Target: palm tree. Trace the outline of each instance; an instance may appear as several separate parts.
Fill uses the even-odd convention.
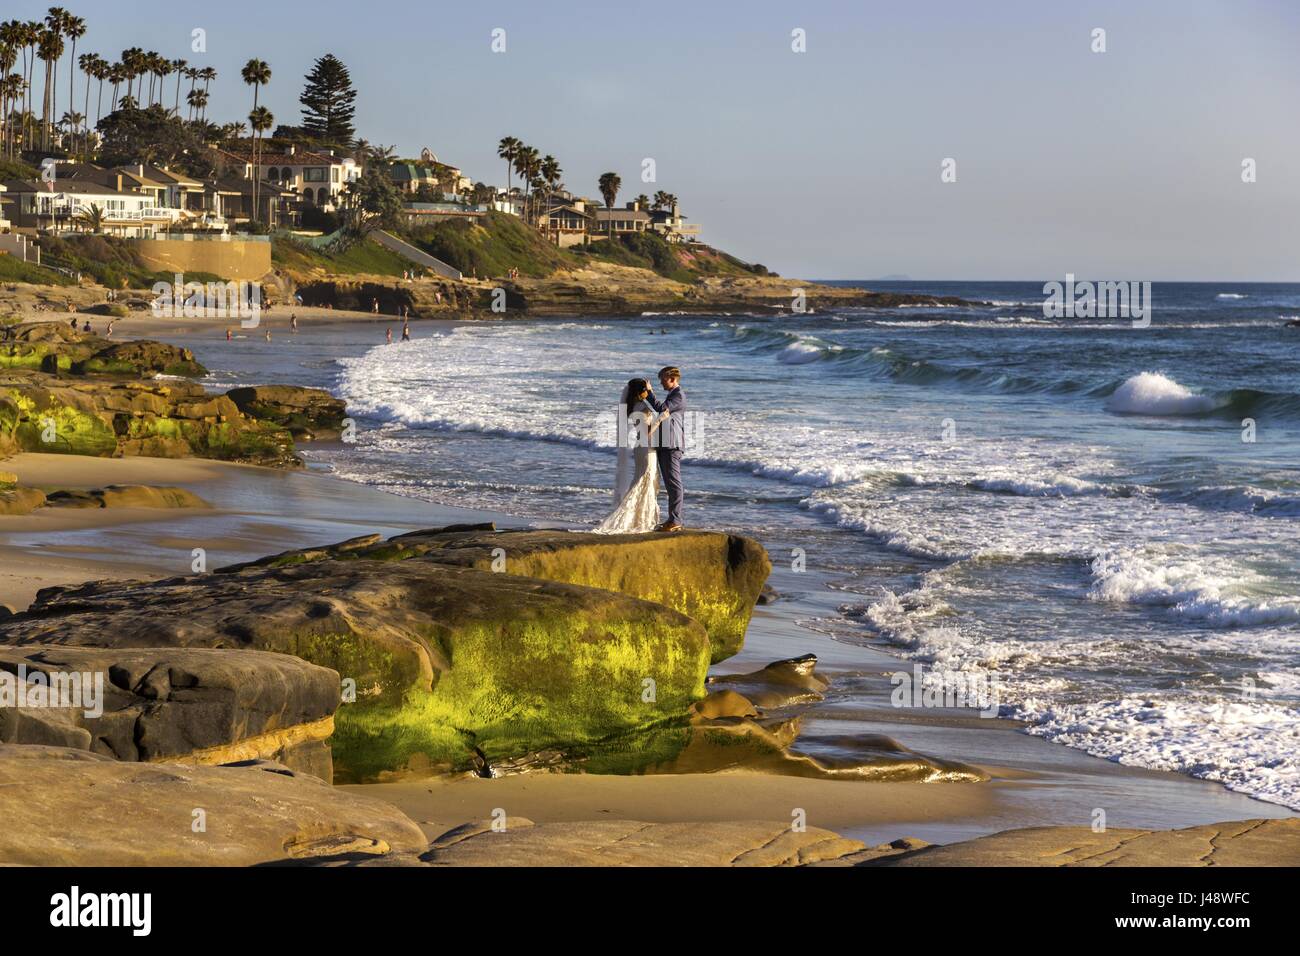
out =
[[[21,44],[21,22],[14,20],[0,24],[0,147],[8,154],[11,144],[11,104],[17,84],[12,82],[15,77],[22,79],[18,73],[9,74],[17,62]]]
[[[501,139],[498,145],[498,156],[506,161],[507,173],[507,194],[510,189],[512,167],[519,150],[523,144],[516,137],[506,136]]]
[[[201,89],[195,89],[187,94],[187,102],[190,108],[189,114],[189,118],[192,122],[200,116],[200,111],[205,111],[208,100],[208,94]]]
[[[57,125],[67,131],[68,139],[75,147],[75,134],[84,119],[83,115],[74,111],[66,111],[59,121]],[[70,153],[74,150],[68,150]]]
[[[247,126],[242,122],[234,122],[223,124],[218,131],[218,141],[222,146],[226,146],[235,141],[245,136],[247,132]]]
[[[104,80],[111,79],[113,73],[113,66],[101,56],[95,55],[92,76],[98,81],[96,123],[97,127],[102,115],[102,97]]]
[[[14,153],[16,142],[12,113],[14,106],[24,93],[26,84],[21,74],[14,72],[0,80],[0,100],[3,104],[3,112],[5,139],[5,145],[10,156]]]
[[[21,25],[21,36],[25,77],[23,117],[23,139],[24,147],[29,147],[32,135],[30,128],[33,117],[32,105],[34,72],[38,48],[44,29],[40,21],[29,21]]]
[[[107,218],[105,210],[97,204],[93,204],[84,208],[73,218],[78,226],[96,235],[102,231]]]
[[[52,59],[46,61],[47,74],[46,78],[45,97],[43,104],[44,144],[48,148],[48,140],[54,125],[53,117],[57,110],[57,67],[65,48],[63,41],[64,29],[70,16],[66,9],[57,6],[49,8],[44,20],[48,34],[53,34],[58,40],[49,42],[49,48],[55,50]],[[49,75],[52,67],[55,75]]]
[[[650,208],[650,199],[644,194],[639,194],[634,201],[638,205],[638,209],[647,210]]]
[[[253,118],[271,114],[265,112],[259,113],[258,99],[261,86],[268,84],[272,74],[269,66],[265,61],[254,58],[247,61],[241,72],[242,81],[254,87],[253,109],[249,116],[250,124],[255,132],[253,156],[253,215],[255,221],[256,217],[260,177],[259,167],[261,138],[258,134],[257,122]]]
[[[170,60],[155,53],[151,55],[150,71],[153,77],[157,77],[157,105],[162,106],[164,92],[164,79],[172,73],[172,66]],[[153,84],[151,79],[151,90]]]
[[[515,160],[515,167],[525,185],[525,218],[529,218],[532,193],[532,181],[536,174],[541,162],[538,150],[533,147],[520,145]]]
[[[264,132],[272,127],[273,121],[273,116],[267,108],[259,106],[249,114],[249,122],[254,134],[253,194],[254,202],[252,217],[253,221],[257,221],[258,209],[258,197],[260,178],[260,173],[258,163],[260,156],[260,146]]]
[[[76,45],[78,40],[85,35],[87,30],[85,20],[75,15],[65,14],[62,25],[62,33],[71,40],[71,45],[69,59],[69,88],[68,93],[70,110],[75,108],[75,74],[74,70],[78,63],[76,52]]]
[[[621,178],[615,172],[606,172],[599,177],[598,188],[606,204],[607,209],[612,209],[621,185]]]
[[[171,61],[171,67],[177,78],[175,99],[173,112],[179,117],[179,109],[180,89],[182,77],[188,75],[187,62],[185,59],[178,58]]]
[[[49,149],[56,78],[56,65],[64,50],[64,45],[61,33],[54,29],[45,29],[41,35],[39,46],[39,57],[45,65],[45,76],[42,109],[42,147]]]
[[[109,66],[109,78],[112,87],[110,107],[112,112],[119,109],[119,99],[118,95],[121,85],[128,80],[128,71],[124,64],[120,61]]]

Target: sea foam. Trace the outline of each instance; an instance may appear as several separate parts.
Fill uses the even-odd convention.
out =
[[[1128,379],[1111,394],[1106,403],[1106,409],[1115,413],[1166,416],[1193,415],[1202,414],[1213,410],[1219,405],[1213,398],[1195,393],[1173,380],[1157,372],[1143,372]]]

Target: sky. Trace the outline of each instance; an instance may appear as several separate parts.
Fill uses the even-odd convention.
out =
[[[268,60],[274,75],[261,100],[280,122],[299,123],[302,79],[316,57],[330,51],[348,64],[358,91],[357,135],[414,157],[423,146],[477,180],[502,185],[506,173],[495,144],[510,134],[558,158],[567,188],[594,197],[599,174],[616,170],[624,181],[619,201],[662,190],[675,194],[708,243],[786,275],[809,278],[1054,279],[1300,281],[1300,3],[1190,0],[924,2],[564,2],[435,3],[428,0],[315,0],[308,4],[243,0],[72,0],[63,4],[88,22],[78,50],[115,56],[132,45],[218,69],[208,114],[217,123],[246,118],[252,98],[238,71],[250,56]],[[3,18],[35,19],[50,4],[6,0]],[[206,53],[191,51],[194,29],[206,31]],[[1255,161],[1256,182],[1242,182],[1242,162]],[[493,52],[493,30],[504,30],[505,52]],[[654,182],[641,181],[646,158],[654,160]],[[956,181],[942,181],[943,163],[951,158]],[[1094,52],[1096,29],[1105,30],[1105,52]],[[794,30],[803,30],[805,51],[792,50]]]

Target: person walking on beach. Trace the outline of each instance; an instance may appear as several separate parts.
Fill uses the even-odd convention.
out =
[[[372,314],[379,315],[379,305],[377,297],[373,297],[372,300]]]
[[[295,335],[298,331],[298,320],[295,312],[291,316],[291,330]]]
[[[410,333],[409,320],[404,320],[403,328],[401,337],[402,341],[410,341],[411,337]]]
[[[386,344],[392,344],[393,339],[391,326],[386,329]]]
[[[230,328],[227,328],[225,332],[226,341],[231,343],[232,339],[232,332]]]
[[[657,400],[652,391],[645,399],[656,412],[671,414],[660,429],[658,446],[656,452],[659,469],[667,494],[669,510],[667,520],[654,530],[665,532],[680,532],[683,526],[681,522],[684,492],[681,476],[680,464],[685,442],[685,427],[684,423],[685,399],[680,386],[681,372],[676,366],[667,366],[659,371],[659,382],[665,390],[663,401]]]

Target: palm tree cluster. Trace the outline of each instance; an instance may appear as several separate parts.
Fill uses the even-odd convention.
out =
[[[207,88],[218,73],[213,68],[194,69],[183,59],[171,59],[135,46],[123,51],[115,62],[93,52],[77,53],[77,43],[87,32],[85,20],[56,5],[41,21],[10,20],[0,24],[0,137],[6,157],[16,156],[19,149],[51,149],[56,130],[65,129],[64,149],[69,153],[90,154],[91,87],[95,86],[95,126],[105,116],[104,85],[110,86],[109,111],[161,105],[179,118],[182,82],[189,79],[187,120],[206,123]],[[38,61],[44,68],[39,119],[33,101],[35,72]],[[66,108],[59,119],[61,62],[67,58]],[[169,99],[167,78],[174,75],[176,82]],[[77,73],[83,77],[79,110]]]
[[[511,187],[514,173],[519,175],[525,188],[525,220],[533,222],[542,215],[549,206],[550,197],[558,190],[564,188],[561,179],[563,171],[555,157],[549,154],[542,156],[536,148],[525,144],[516,137],[506,136],[501,139],[498,145],[498,156],[507,162],[507,192]]]

